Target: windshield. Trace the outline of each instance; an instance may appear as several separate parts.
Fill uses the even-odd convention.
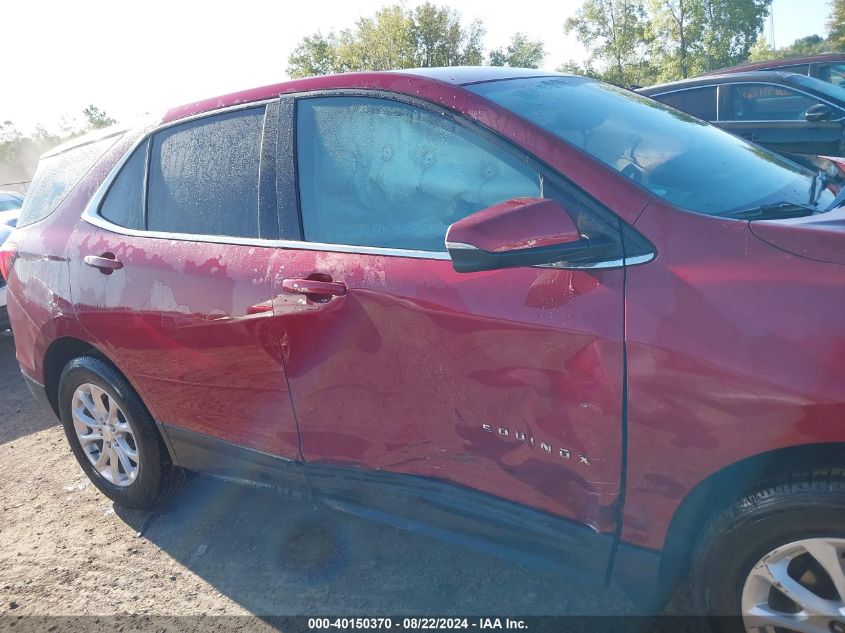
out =
[[[496,81],[466,86],[468,90],[485,97],[545,129],[639,184],[655,195],[685,209],[711,215],[728,215],[739,210],[781,203],[809,205],[814,186],[812,173],[787,160],[651,99],[624,89],[583,77],[560,76]],[[816,200],[813,209],[825,210],[834,197],[826,189]]]

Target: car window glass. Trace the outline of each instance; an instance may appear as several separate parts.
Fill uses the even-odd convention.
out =
[[[809,64],[800,64],[796,65],[781,66],[769,68],[766,70],[773,71],[777,71],[793,73],[804,75],[809,75]]]
[[[655,98],[664,103],[705,121],[716,121],[716,86],[707,86],[704,87],[679,91],[656,96]]]
[[[21,202],[15,199],[9,199],[5,200],[0,200],[0,211],[6,211],[18,209],[21,207]]]
[[[468,85],[467,89],[494,102],[551,133],[668,202],[696,212],[719,215],[764,204],[784,202],[806,204],[813,181],[810,172],[763,148],[752,145],[711,125],[635,92],[579,76],[552,76],[487,82]],[[819,204],[822,209],[833,197],[826,189]]]
[[[450,224],[476,211],[514,197],[541,195],[539,174],[514,158],[502,148],[446,118],[414,106],[381,99],[348,97],[302,99],[298,105],[297,139],[301,210],[305,240],[318,242],[443,252],[446,230]]]
[[[794,121],[803,120],[806,110],[820,102],[803,94],[780,85],[748,83],[749,84],[733,84],[726,88],[730,90],[726,105],[726,111],[724,116],[720,116],[720,120],[749,121]]]
[[[135,229],[144,229],[144,179],[149,140],[139,146],[122,168],[114,182],[111,186],[100,208],[100,215],[111,222],[123,227]]]
[[[820,67],[820,78],[836,86],[841,86],[845,85],[845,64],[831,64]]]
[[[264,106],[200,119],[165,129],[154,136],[150,160],[148,194],[148,229],[152,231],[244,237],[258,237],[258,201],[260,152],[264,111]]]
[[[57,208],[68,194],[103,155],[121,136],[117,135],[82,145],[40,160],[32,181],[27,191],[17,226],[25,226],[45,218]]]

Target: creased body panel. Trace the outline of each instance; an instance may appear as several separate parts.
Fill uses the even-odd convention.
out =
[[[627,310],[629,399],[629,472],[623,539],[647,547],[662,547],[670,520],[685,495],[706,477],[745,458],[785,447],[815,443],[845,441],[845,331],[845,267],[803,259],[770,246],[752,234],[747,222],[688,214],[654,203],[645,211],[637,227],[656,244],[660,256],[650,264],[630,268],[628,273]]]
[[[271,286],[266,267],[273,249],[234,245],[181,241],[120,235],[81,222],[75,237],[76,250],[69,256],[79,321],[130,373],[155,418],[176,426],[283,457],[298,458],[298,439],[279,348],[279,335],[269,311]],[[124,267],[107,275],[83,263],[84,256],[111,253]]]
[[[619,491],[622,303],[622,271],[577,272],[532,268],[471,274],[457,274],[448,261],[280,249],[274,261],[274,310],[284,329],[284,353],[306,461],[322,461],[445,479],[589,524],[600,530],[612,529],[612,505]],[[318,271],[346,284],[348,292],[323,304],[282,291],[282,279],[307,277]]]

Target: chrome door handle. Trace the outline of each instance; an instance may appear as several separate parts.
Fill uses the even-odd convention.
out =
[[[119,270],[123,268],[123,263],[116,259],[114,255],[109,253],[101,256],[89,255],[85,256],[83,261],[87,265],[98,269],[105,274],[111,274],[114,270]]]
[[[284,279],[282,282],[282,289],[286,292],[296,294],[321,296],[325,297],[338,296],[342,296],[346,294],[347,288],[345,284],[341,282],[329,281],[324,281],[309,279]]]

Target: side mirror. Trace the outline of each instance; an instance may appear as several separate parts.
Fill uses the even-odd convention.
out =
[[[446,245],[456,272],[471,272],[565,262],[582,256],[588,248],[592,257],[595,247],[612,247],[613,243],[609,240],[600,243],[581,236],[574,222],[564,208],[554,200],[538,198],[515,198],[477,212],[451,225],[446,233]]]
[[[817,104],[810,107],[805,113],[804,119],[808,122],[821,122],[830,120],[834,118],[834,111],[828,106],[824,104]]]

